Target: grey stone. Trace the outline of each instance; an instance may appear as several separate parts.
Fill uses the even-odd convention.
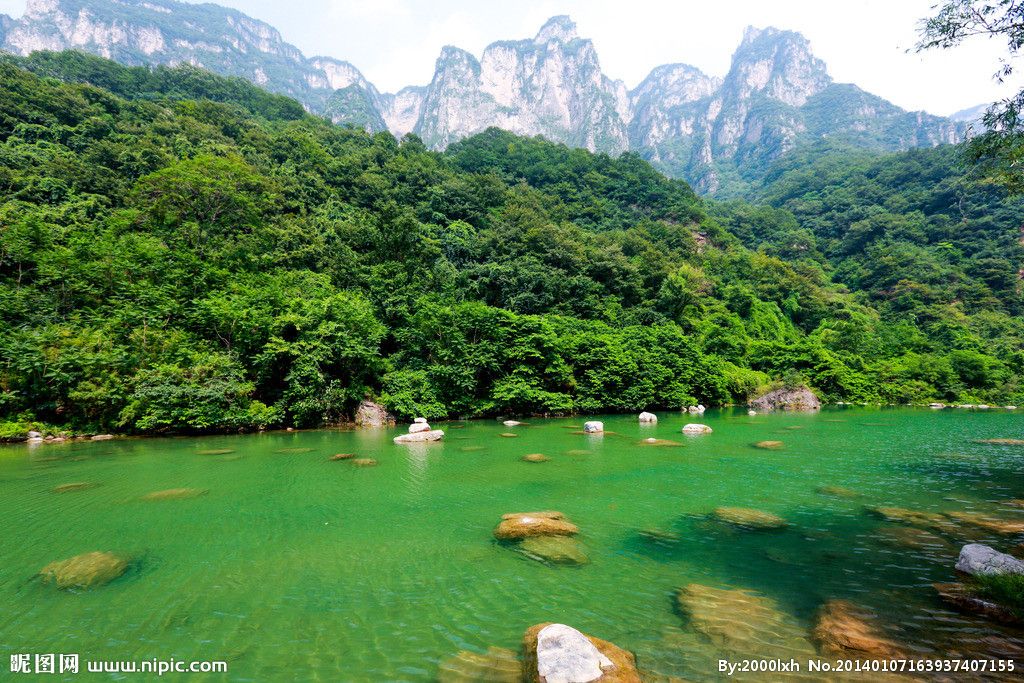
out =
[[[540,677],[546,683],[588,683],[602,677],[605,668],[610,668],[614,666],[611,660],[599,651],[595,645],[581,632],[564,624],[550,624],[542,629],[538,635],[537,648],[537,666]]]
[[[958,571],[973,575],[1024,574],[1024,562],[985,545],[984,544],[966,544],[962,549],[955,567]]]

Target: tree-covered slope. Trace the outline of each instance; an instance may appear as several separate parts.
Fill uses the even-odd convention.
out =
[[[0,419],[65,424],[84,429],[196,430],[315,424],[344,418],[366,395],[378,398],[401,415],[445,416],[664,408],[742,401],[761,384],[802,377],[830,398],[851,400],[1008,399],[1020,395],[1021,330],[993,287],[969,309],[951,301],[934,315],[971,331],[953,346],[926,322],[895,314],[859,280],[833,285],[829,258],[751,236],[764,212],[809,240],[817,226],[804,227],[782,208],[735,206],[712,211],[681,181],[666,179],[633,154],[615,159],[490,129],[439,154],[413,137],[373,136],[299,113],[278,98],[263,99],[234,82],[185,68],[143,72],[64,53],[0,64]],[[84,65],[101,73],[106,89],[82,82]],[[994,232],[1010,230],[1009,215],[997,218]]]

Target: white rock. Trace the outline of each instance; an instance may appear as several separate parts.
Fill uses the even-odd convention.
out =
[[[422,417],[416,417],[413,422],[416,424],[427,424],[427,419]]]
[[[945,404],[938,402],[934,402],[929,404],[929,407],[933,409],[943,409],[946,407]]]
[[[444,435],[443,430],[433,430],[429,431],[424,431],[397,436],[392,440],[397,444],[425,442],[436,441],[440,440]]]
[[[999,552],[988,546],[981,544],[967,544],[962,549],[955,567],[959,571],[973,575],[1024,574],[1024,562],[1004,553]]]
[[[981,404],[977,405],[977,408],[982,410],[986,410],[990,408],[990,406],[986,404]]]
[[[36,431],[29,431],[26,436],[30,439],[35,439],[42,438],[42,434],[40,432]]]
[[[513,427],[522,425],[522,423],[518,421],[514,420],[507,420],[503,422],[503,425],[507,427]]]
[[[1005,409],[1010,410],[1016,410],[1017,408],[1017,406],[1013,405],[1009,405],[1005,406]]]
[[[641,412],[638,418],[640,423],[655,423],[659,420],[655,414],[648,412]]]
[[[711,433],[713,430],[709,426],[702,424],[692,423],[684,426],[681,431],[684,433],[699,434]]]
[[[757,411],[753,410],[748,410],[748,415],[751,416],[755,416],[757,415]]]
[[[657,439],[653,437],[650,437],[645,440],[648,443],[657,443]]]
[[[422,423],[417,422],[410,425],[408,429],[409,433],[411,434],[423,432],[427,432],[431,431],[430,425],[424,422]]]
[[[602,677],[604,669],[613,667],[611,660],[601,653],[585,635],[573,628],[563,624],[550,624],[539,631],[537,645],[537,667],[540,680],[550,683],[588,683]]]
[[[604,427],[603,422],[597,421],[587,421],[583,427],[583,431],[587,433],[599,433],[604,431]]]

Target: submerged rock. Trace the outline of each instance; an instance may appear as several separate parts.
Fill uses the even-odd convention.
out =
[[[715,588],[698,584],[691,584],[677,591],[677,604],[682,614],[687,617],[690,626],[705,637],[720,651],[736,658],[758,657],[803,659],[815,656],[815,649],[807,637],[807,632],[789,615],[781,611],[772,599],[744,590]]]
[[[359,467],[372,467],[378,465],[378,461],[372,458],[358,458],[351,460],[352,465]]]
[[[997,518],[974,512],[959,511],[961,512],[948,512],[943,514],[948,518],[971,525],[984,530],[999,534],[1007,534],[1005,535],[1024,533],[1024,521],[1014,520],[1008,520]]]
[[[437,676],[438,683],[522,683],[522,665],[516,652],[505,648],[489,647],[486,653],[482,654],[469,651],[461,651],[454,656],[441,662]]]
[[[784,442],[777,440],[765,440],[753,444],[755,448],[770,450],[776,450],[780,449],[784,447]]]
[[[197,455],[223,455],[233,453],[235,449],[206,449],[197,451]]]
[[[505,438],[517,438],[519,434],[509,433],[502,433],[498,436]]]
[[[510,513],[503,516],[501,521],[494,531],[494,536],[499,540],[515,540],[538,536],[559,536],[574,535],[579,532],[578,527],[565,519],[563,513],[552,511],[541,512]]]
[[[583,565],[589,563],[589,558],[582,550],[579,543],[575,538],[568,536],[534,536],[522,540],[518,547],[522,553],[534,559],[554,564],[571,565]]]
[[[655,423],[659,420],[655,414],[648,412],[641,412],[638,417],[638,421],[641,423]]]
[[[820,401],[816,395],[807,387],[801,387],[792,389],[782,388],[771,391],[750,401],[750,408],[760,411],[772,411],[776,410],[793,411],[810,411],[819,410],[821,406]]]
[[[39,572],[45,582],[54,582],[59,589],[76,588],[92,588],[101,586],[121,576],[129,566],[127,560],[110,552],[93,551],[67,559],[50,563]]]
[[[368,428],[377,428],[389,426],[395,424],[395,418],[382,406],[372,401],[364,400],[359,405],[355,413],[354,421],[357,426]]]
[[[988,546],[981,544],[972,543],[964,546],[961,550],[955,566],[956,570],[967,574],[975,575],[1024,574],[1024,563],[1010,555],[999,552]]]
[[[756,509],[737,507],[719,507],[714,510],[713,515],[718,520],[743,528],[757,530],[768,530],[785,528],[789,524],[784,519],[776,515]]]
[[[541,623],[529,628],[524,635],[523,643],[524,659],[524,679],[531,683],[588,683],[595,681],[602,683],[640,683],[641,679],[637,670],[633,654],[609,642],[585,634],[569,626],[562,624]]]
[[[672,545],[681,541],[681,537],[678,533],[656,528],[645,528],[638,531],[641,537],[646,540],[655,543]]]
[[[542,454],[536,453],[531,454],[523,455],[522,460],[527,462],[536,463],[548,462],[550,459],[546,456]]]
[[[1023,623],[1020,614],[1015,610],[978,595],[972,587],[962,583],[938,583],[932,585],[942,600],[962,611],[980,616],[1000,622],[1010,624],[1016,624]]]
[[[1024,446],[1024,439],[1000,438],[988,439],[976,440],[976,443],[999,445],[1003,445]]]
[[[861,494],[850,489],[838,486],[820,486],[815,489],[816,493],[824,495],[847,498],[852,498],[859,497]]]
[[[599,433],[604,431],[604,426],[603,422],[597,421],[589,421],[584,423],[583,428],[584,433]]]
[[[143,496],[141,500],[153,501],[168,500],[187,499],[199,497],[208,494],[208,489],[188,488],[176,488],[152,492]]]
[[[692,423],[684,426],[681,431],[688,434],[704,434],[711,433],[714,431],[709,426],[702,424]]]
[[[648,438],[640,442],[640,445],[659,447],[678,447],[684,445],[677,441],[663,439],[659,439],[651,437],[653,438]]]
[[[444,435],[444,431],[440,430],[433,430],[415,433],[405,434],[395,437],[392,441],[396,444],[426,442],[440,441]]]
[[[52,491],[56,493],[64,493],[85,490],[99,486],[99,484],[92,482],[73,482],[56,486]]]
[[[355,454],[349,453],[339,453],[331,456],[330,460],[333,461],[347,460],[355,457]]]
[[[819,610],[812,637],[822,655],[843,658],[847,657],[877,659],[902,658],[906,656],[902,649],[894,643],[880,635],[869,622],[875,617],[872,613],[845,600],[830,600]]]

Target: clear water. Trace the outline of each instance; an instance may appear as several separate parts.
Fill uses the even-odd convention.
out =
[[[397,447],[390,439],[403,430],[320,431],[198,438],[136,439],[0,448],[0,673],[5,676],[7,652],[75,652],[92,659],[227,659],[230,680],[433,681],[441,661],[464,649],[483,653],[490,645],[516,649],[527,626],[544,621],[561,621],[634,651],[644,671],[714,681],[714,646],[690,630],[674,604],[676,588],[691,583],[756,590],[776,600],[781,608],[809,626],[819,604],[844,597],[877,610],[880,629],[924,655],[982,652],[995,656],[1024,651],[1024,633],[954,613],[935,598],[931,583],[954,580],[955,545],[911,549],[892,542],[900,528],[865,513],[867,505],[892,505],[932,511],[971,510],[1022,520],[1024,513],[1000,502],[1024,496],[1024,448],[974,443],[977,438],[1024,438],[1024,416],[1009,411],[827,409],[818,415],[760,415],[712,410],[700,420],[714,428],[714,434],[689,438],[678,432],[693,417],[663,414],[657,426],[640,426],[633,416],[606,416],[603,437],[576,433],[583,419],[539,420],[511,430],[496,422],[450,423],[442,444]],[[494,542],[491,533],[503,512],[558,509],[579,526],[590,564],[559,568],[536,562]],[[129,573],[93,591],[60,591],[32,577],[49,562],[94,550],[111,550],[134,558]],[[780,532],[743,532],[707,521],[707,513],[721,505],[754,507],[786,517],[792,527]],[[208,495],[185,500],[143,501],[148,492],[181,487],[208,489]],[[328,459],[340,451],[378,459],[379,467],[362,468]],[[637,532],[650,526],[679,534],[678,544],[652,543]],[[862,494],[849,500],[815,492],[822,485],[841,486]],[[72,482],[94,482],[96,488],[56,494],[53,487]],[[1007,550],[1022,538],[973,536]],[[639,445],[650,436],[682,442],[677,448]],[[758,450],[750,444],[766,439],[785,441],[781,451]],[[545,464],[524,463],[520,456],[538,451],[551,457]]]

